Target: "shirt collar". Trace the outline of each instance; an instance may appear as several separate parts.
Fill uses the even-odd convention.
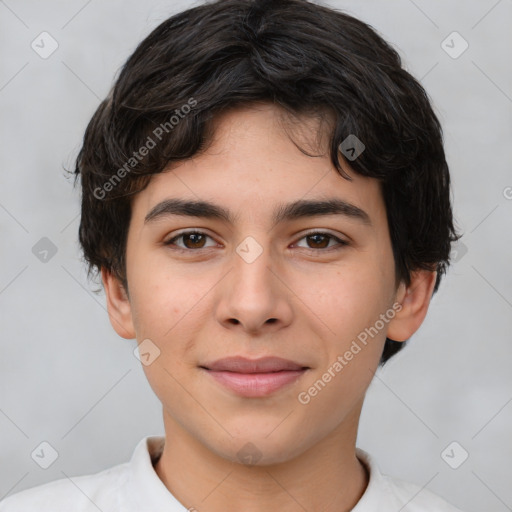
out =
[[[373,457],[368,453],[360,448],[356,448],[356,456],[365,466],[369,475],[369,481],[366,489],[363,495],[356,505],[352,510],[352,512],[362,512],[370,510],[376,510],[375,507],[380,506],[384,507],[388,500],[391,493],[388,480],[383,476]]]
[[[160,479],[153,466],[153,462],[159,458],[162,452],[165,440],[165,437],[156,435],[143,438],[137,445],[134,451],[129,465],[128,488],[128,492],[131,498],[138,506],[137,510],[166,510],[170,512],[186,512],[187,508],[182,505],[169,491]]]

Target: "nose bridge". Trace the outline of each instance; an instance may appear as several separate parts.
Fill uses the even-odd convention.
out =
[[[275,329],[288,324],[291,320],[292,314],[290,306],[282,295],[283,291],[279,281],[274,274],[276,265],[272,258],[270,235],[263,233],[245,237],[234,249],[232,270],[223,290],[223,294],[217,311],[218,319],[224,326],[235,325],[248,331],[256,332],[264,328],[270,328]]]
[[[262,290],[270,290],[271,285],[270,280],[271,273],[270,269],[271,265],[271,253],[269,237],[265,235],[248,235],[241,241],[235,249],[236,255],[234,259],[235,282],[240,284],[244,287],[252,290],[256,286]]]

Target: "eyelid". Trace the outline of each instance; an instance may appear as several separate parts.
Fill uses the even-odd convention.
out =
[[[351,244],[349,241],[326,230],[314,229],[307,232],[301,234],[301,235],[294,244],[296,244],[306,237],[313,235],[325,235],[336,241],[337,245],[330,247],[317,249],[313,248],[301,247],[304,249],[315,252],[327,252],[345,247]],[[214,237],[201,229],[197,228],[198,229],[188,229],[174,234],[171,238],[164,240],[163,244],[167,246],[175,245],[174,246],[173,250],[185,252],[197,252],[204,250],[210,249],[214,246],[205,247],[196,249],[190,249],[176,246],[173,241],[183,236],[193,234],[205,235],[208,238],[214,240]]]
[[[207,232],[202,229],[196,228],[198,229],[187,229],[177,233],[174,233],[169,239],[164,239],[163,244],[166,245],[175,245],[173,241],[183,236],[188,235],[194,234],[203,235],[210,239],[214,240],[214,237]],[[189,249],[177,246],[174,249],[189,252],[197,252],[203,249],[211,249],[213,246],[197,249]]]
[[[316,235],[325,235],[336,241],[338,245],[321,249],[308,248],[304,247],[301,249],[304,249],[315,252],[328,252],[331,250],[335,250],[350,245],[350,242],[338,235],[332,233],[327,230],[314,229],[312,230],[301,234],[300,238],[294,244],[294,245],[303,239],[309,236]]]
[[[311,230],[301,234],[301,239],[307,236],[318,234],[325,235],[327,235],[340,241],[347,243],[349,243],[347,239],[341,238],[342,235],[333,233],[328,230],[317,229],[313,229]]]

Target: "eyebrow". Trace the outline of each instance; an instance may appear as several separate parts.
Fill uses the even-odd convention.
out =
[[[277,205],[273,213],[273,223],[277,224],[284,221],[289,221],[316,216],[341,215],[358,221],[363,224],[371,227],[372,223],[369,214],[357,206],[338,198],[332,198],[324,200],[298,200],[290,203]],[[176,198],[169,198],[155,205],[146,216],[144,222],[148,223],[160,218],[173,215],[221,220],[225,222],[233,224],[235,219],[231,212],[222,206],[206,201],[187,200]]]

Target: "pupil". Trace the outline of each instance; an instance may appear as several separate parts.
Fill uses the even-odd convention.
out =
[[[198,241],[197,238],[195,241],[194,238],[197,237],[199,238],[203,236],[201,234],[193,233],[186,236],[190,239],[192,239],[192,243],[194,246],[197,245]]]
[[[314,245],[315,244],[319,244],[323,247],[325,246],[325,242],[326,238],[324,235],[315,234],[317,235],[310,235],[310,238],[315,239],[317,240],[313,240]],[[318,242],[318,238],[325,240],[323,245],[321,242]]]

